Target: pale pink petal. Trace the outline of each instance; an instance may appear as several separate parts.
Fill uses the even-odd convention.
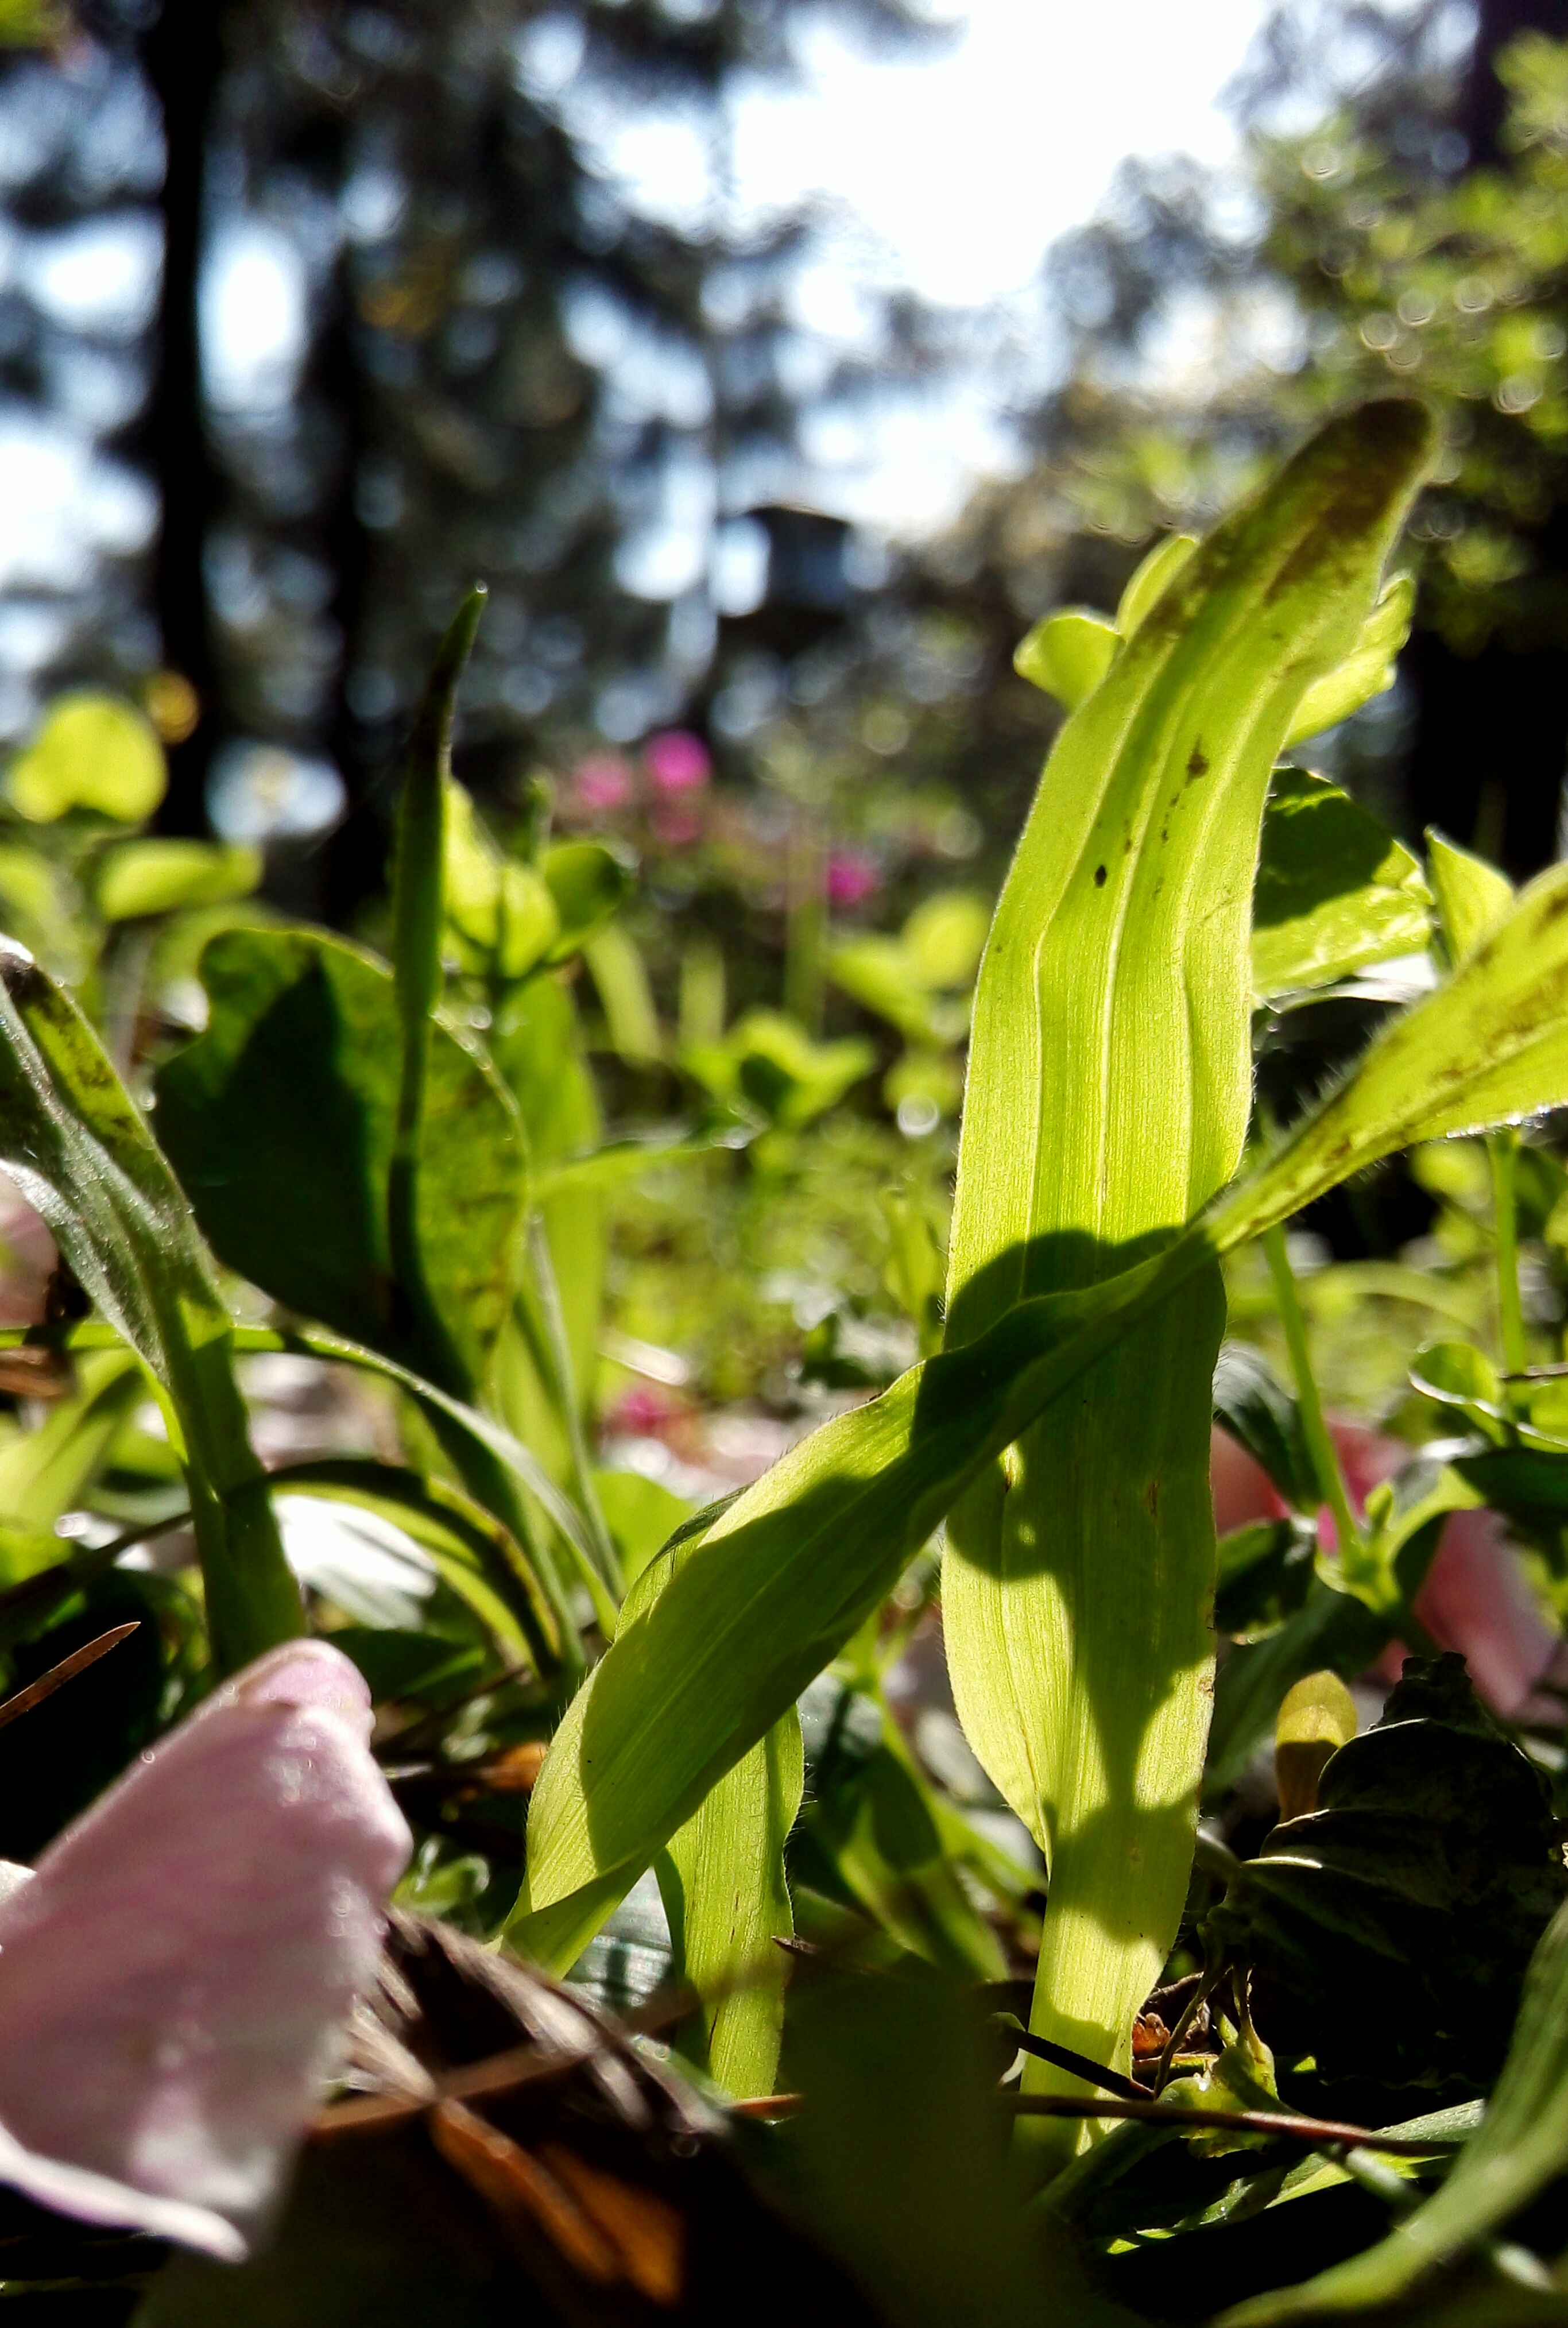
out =
[[[12,1328],[37,1323],[44,1318],[48,1286],[58,1263],[58,1251],[44,1220],[27,1202],[11,1177],[0,1172],[0,1328]]]
[[[1288,1507],[1260,1465],[1225,1431],[1216,1427],[1211,1434],[1211,1488],[1216,1532],[1221,1536],[1249,1524],[1284,1517]]]
[[[260,1659],[146,1755],[44,1854],[33,1880],[0,1901],[0,2178],[43,2202],[91,2220],[147,2229],[227,2258],[240,2257],[276,2200],[293,2151],[336,2064],[348,2011],[375,1976],[383,1904],[408,1857],[409,1833],[368,1751],[369,1694],[353,1666],[323,1642],[296,1642]]]
[[[1436,1647],[1462,1653],[1476,1688],[1486,1702],[1507,1717],[1520,1713],[1563,1647],[1562,1637],[1547,1624],[1498,1516],[1487,1510],[1455,1514],[1446,1522],[1428,1576],[1413,1606]],[[1211,1486],[1218,1533],[1282,1516],[1286,1507],[1260,1466],[1223,1431],[1216,1429],[1211,1443]],[[1353,1507],[1362,1514],[1368,1493],[1411,1459],[1412,1449],[1364,1425],[1335,1421],[1330,1428]],[[1377,1661],[1376,1671],[1391,1683],[1399,1677],[1406,1648],[1394,1641]],[[1338,1546],[1332,1516],[1325,1510],[1319,1514],[1320,1541],[1331,1555]]]
[[[1516,1552],[1508,1544],[1503,1521],[1489,1510],[1456,1513],[1446,1523],[1426,1579],[1415,1600],[1414,1612],[1438,1647],[1460,1651],[1478,1692],[1496,1711],[1507,1717],[1519,1713],[1563,1647],[1561,1635],[1546,1623]],[[1396,1678],[1403,1650],[1397,1644],[1383,1665]]]

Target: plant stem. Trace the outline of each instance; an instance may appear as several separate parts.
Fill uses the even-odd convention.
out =
[[[1263,1232],[1263,1241],[1291,1364],[1305,1438],[1317,1476],[1319,1488],[1334,1518],[1341,1561],[1360,1549],[1362,1541],[1332,1439],[1328,1428],[1312,1366],[1299,1291],[1288,1254],[1283,1225],[1276,1225]]]
[[[618,1554],[605,1520],[594,1485],[559,1291],[543,1219],[534,1211],[528,1222],[528,1247],[535,1295],[549,1359],[554,1389],[568,1444],[576,1497],[588,1527],[601,1576],[617,1599],[625,1590]]]
[[[1489,1135],[1487,1141],[1493,1184],[1498,1302],[1504,1369],[1514,1374],[1522,1373],[1528,1365],[1518,1272],[1516,1207],[1516,1168],[1519,1144],[1517,1131],[1507,1127]]]

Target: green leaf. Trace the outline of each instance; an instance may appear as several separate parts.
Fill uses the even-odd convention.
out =
[[[1252,1524],[1233,1531],[1219,1540],[1215,1608],[1215,1630],[1231,1638],[1251,1642],[1268,1636],[1302,1607],[1313,1579],[1317,1544],[1316,1531],[1295,1518]]]
[[[1218,1804],[1240,1779],[1261,1744],[1272,1733],[1281,1704],[1291,1685],[1307,1674],[1327,1666],[1346,1680],[1355,1680],[1379,1657],[1390,1638],[1390,1625],[1354,1596],[1339,1591],[1320,1579],[1310,1582],[1301,1608],[1263,1639],[1237,1647],[1223,1662],[1218,1671],[1204,1786],[1205,1804]]]
[[[905,922],[900,942],[913,969],[922,983],[934,990],[965,987],[973,978],[983,950],[991,917],[991,904],[974,890],[957,889],[937,893],[916,906]]]
[[[113,1327],[139,1356],[162,1391],[189,1482],[215,1658],[229,1670],[302,1629],[298,1595],[286,1568],[232,1367],[232,1331],[209,1261],[174,1177],[80,1011],[19,949],[0,943],[0,1159],[49,1225],[79,1279]]]
[[[560,932],[544,957],[553,964],[571,959],[621,909],[630,895],[633,877],[624,863],[614,852],[598,842],[580,841],[555,845],[546,853],[541,870],[557,912]]]
[[[1516,893],[1507,877],[1480,859],[1444,840],[1433,828],[1427,829],[1428,873],[1449,962],[1455,966],[1474,952],[1507,918]]]
[[[1258,1463],[1286,1502],[1298,1511],[1315,1512],[1320,1500],[1316,1471],[1308,1445],[1297,1401],[1278,1378],[1260,1351],[1246,1344],[1228,1340],[1221,1347],[1213,1375],[1213,1418]]]
[[[1541,1775],[1479,1705],[1457,1654],[1429,1661],[1409,1659],[1378,1723],[1328,1758],[1317,1785],[1317,1809],[1275,1826],[1258,1858],[1242,1867],[1211,1923],[1228,1949],[1268,1976],[1272,1993],[1290,1998],[1291,2019],[1325,2078],[1364,2077],[1391,2085],[1457,2079],[1484,2090],[1501,2064],[1531,1949],[1568,1891],[1548,1790]]]
[[[612,1047],[629,1065],[639,1065],[658,1063],[664,1054],[663,1039],[643,956],[634,940],[624,928],[613,923],[585,941],[582,953],[600,999]]]
[[[1058,611],[1046,616],[1028,633],[1014,652],[1014,667],[1028,681],[1060,700],[1069,711],[1076,709],[1103,680],[1111,667],[1121,638],[1114,624],[1100,615],[1076,609]]]
[[[1449,1128],[1486,1128],[1490,1105],[1521,1112],[1568,1102],[1568,1034],[1558,1030],[1568,972],[1568,868],[1555,868],[1526,890],[1490,945],[1374,1042],[1355,1074],[1260,1170],[1201,1216],[1174,1246],[1101,1285],[1019,1302],[985,1336],[914,1367],[878,1399],[813,1432],[731,1506],[654,1610],[623,1632],[574,1704],[535,1791],[530,1822],[531,1917],[518,1927],[521,1943],[568,1962],[711,1784],[762,1736],[876,1606],[964,1487],[1196,1272],[1398,1147]],[[1229,1659],[1220,1681],[1210,1784],[1226,1783],[1272,1728],[1284,1690],[1302,1674],[1327,1664],[1352,1677],[1385,1646],[1391,1628],[1353,1598],[1321,1585],[1281,1632]]]
[[[124,1348],[84,1356],[78,1362],[78,1388],[75,1394],[53,1404],[38,1428],[19,1433],[0,1449],[0,1518],[19,1527],[50,1532],[66,1512],[75,1508],[130,1414],[148,1395],[146,1376],[132,1353]],[[55,1558],[60,1556],[60,1542],[55,1538]]]
[[[1568,1100],[1568,868],[1556,865],[1522,890],[1508,918],[1434,992],[1377,1035],[1351,1079],[1326,1106],[1311,1113],[1262,1171],[1225,1197],[1209,1216],[1205,1233],[1225,1250],[1291,1215],[1349,1176],[1402,1148],[1513,1122]]]
[[[1274,777],[1264,818],[1254,897],[1252,959],[1254,990],[1261,1000],[1327,983],[1378,961],[1424,950],[1431,934],[1431,902],[1417,859],[1338,787],[1304,771],[1285,768]]]
[[[905,1949],[951,1974],[988,1982],[1005,1979],[1008,1967],[997,1937],[969,1897],[950,1858],[933,1795],[886,1710],[847,1690],[812,1773],[813,1801],[800,1840],[812,1863],[825,1857],[833,1888],[848,1895]]]
[[[1174,533],[1157,542],[1140,563],[1123,590],[1115,616],[1115,628],[1123,640],[1131,639],[1201,547],[1197,536]]]
[[[1415,584],[1413,576],[1400,573],[1387,581],[1347,658],[1306,690],[1284,739],[1286,749],[1340,722],[1394,684],[1395,660],[1408,635],[1415,600]]]
[[[1263,490],[1193,550],[1168,543],[1131,584],[1118,619],[1126,641],[1110,674],[1065,726],[1048,762],[998,907],[976,992],[950,1256],[947,1343],[969,1343],[1020,1299],[1109,1279],[1164,1244],[1229,1180],[1240,1160],[1252,1101],[1250,910],[1263,810],[1276,755],[1306,689],[1354,649],[1432,440],[1430,420],[1418,406],[1387,401],[1329,422]],[[943,1591],[944,1636],[959,1716],[979,1760],[1047,1856],[1049,1883],[1032,2023],[1035,2033],[1126,2071],[1132,2022],[1173,1943],[1188,1885],[1211,1694],[1215,1544],[1208,1471],[1210,1385],[1225,1308],[1217,1272],[1196,1268],[1162,1312],[1087,1382],[1071,1409],[1029,1432],[950,1513]],[[1028,2061],[1025,2090],[1083,2090],[1047,2062]],[[1027,2140],[1072,2151],[1077,2132],[1030,2120]]]
[[[775,2089],[789,1961],[775,1942],[793,1937],[793,1919],[783,1851],[799,1809],[804,1780],[800,1722],[793,1708],[711,1790],[695,1815],[673,1835],[659,1863],[661,1886],[674,1942],[673,1972],[690,1982],[701,2001],[701,2063],[719,2087],[737,2097],[767,2095]]]
[[[1408,1370],[1413,1388],[1443,1406],[1457,1410],[1488,1438],[1499,1439],[1509,1418],[1504,1390],[1492,1362],[1473,1345],[1452,1339],[1428,1343],[1417,1353]]]
[[[330,1456],[274,1468],[268,1478],[273,1494],[295,1492],[337,1498],[389,1517],[428,1554],[437,1575],[472,1612],[509,1661],[548,1671],[559,1658],[559,1631],[545,1587],[528,1554],[499,1519],[450,1483],[371,1458]]]
[[[77,924],[80,898],[76,885],[63,867],[52,863],[32,846],[0,844],[0,927],[40,958],[51,973],[66,981],[81,976],[84,965],[81,941]]]
[[[960,1041],[968,1026],[968,1009],[955,990],[969,986],[982,950],[990,916],[986,902],[974,892],[955,889],[929,898],[914,911],[897,937],[871,934],[840,941],[830,948],[827,969],[840,989],[898,1028],[914,1043],[942,1045]]]
[[[445,897],[446,935],[454,943],[464,969],[511,981],[524,977],[541,961],[559,934],[559,916],[548,887],[533,868],[506,860],[480,823],[469,796],[461,785],[448,779],[446,801]]]
[[[394,1357],[460,1394],[483,1379],[512,1296],[524,1188],[524,1153],[515,1112],[495,1075],[438,1021],[431,1027],[428,1112],[418,1185],[418,1234],[427,1282],[443,1331],[436,1349],[395,1281],[387,1221],[401,1049],[391,975],[369,954],[312,931],[230,931],[212,942],[202,959],[202,977],[211,1003],[207,1031],[158,1072],[158,1129],[206,1234],[225,1263],[296,1312]],[[301,1192],[301,1201],[279,1201],[279,1190]]]
[[[111,922],[159,915],[184,908],[219,905],[249,896],[261,878],[263,862],[260,851],[250,846],[227,846],[174,838],[125,841],[106,852],[98,864],[93,898],[102,917]]]
[[[791,2008],[792,2074],[806,2095],[805,2107],[777,2138],[790,2201],[878,2300],[876,2314],[903,2328],[953,2328],[960,2323],[1009,2323],[1009,2328],[1107,2328],[1128,2318],[1092,2286],[1075,2244],[1056,2218],[1016,2206],[1009,2186],[1008,2126],[996,2090],[995,2042],[981,1998],[916,1964],[893,1975],[815,1971],[797,1980]]]
[[[748,1014],[731,1029],[721,1045],[692,1047],[683,1054],[682,1063],[718,1100],[756,1111],[784,1130],[797,1130],[832,1105],[876,1064],[871,1045],[854,1037],[822,1044],[812,1040],[794,1019],[781,1013],[758,1009]]]
[[[497,1009],[490,1037],[491,1056],[516,1100],[526,1131],[530,1167],[530,1196],[542,1220],[561,1306],[573,1382],[585,1397],[596,1378],[605,1267],[604,1197],[596,1180],[614,1176],[597,1162],[603,1131],[598,1100],[583,1049],[576,1006],[570,990],[555,976],[540,975],[507,990]],[[558,1408],[549,1368],[532,1349],[515,1319],[504,1330],[497,1353],[493,1388],[498,1410],[558,1481],[569,1478],[572,1460],[568,1432]]]
[[[1568,1907],[1563,1907],[1541,1937],[1528,1967],[1522,2004],[1507,2059],[1483,2117],[1438,2193],[1401,2220],[1381,2243],[1298,2286],[1258,2297],[1224,2315],[1227,2328],[1263,2328],[1266,2323],[1317,2314],[1367,2310],[1395,2302],[1434,2272],[1451,2267],[1473,2246],[1495,2233],[1568,2168]]]
[[[12,761],[7,776],[8,795],[18,812],[32,822],[52,822],[72,810],[82,809],[127,823],[141,822],[159,805],[167,784],[164,759],[156,734],[143,715],[119,698],[83,691],[61,696],[50,706],[42,728],[30,745]]]
[[[633,1471],[599,1469],[595,1472],[595,1485],[601,1510],[614,1539],[627,1584],[631,1586],[669,1539],[691,1516],[690,1506],[657,1481]]]
[[[921,1356],[929,1356],[941,1347],[946,1256],[929,1207],[917,1193],[908,1190],[887,1190],[881,1198],[881,1207],[889,1235],[889,1252],[883,1269],[883,1283],[916,1329]]]

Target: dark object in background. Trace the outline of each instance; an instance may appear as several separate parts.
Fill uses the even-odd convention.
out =
[[[1484,2092],[1501,2068],[1532,1949],[1568,1890],[1558,1831],[1544,1778],[1480,1706],[1458,1654],[1409,1660],[1378,1723],[1338,1751],[1323,1769],[1317,1811],[1273,1828],[1259,1858],[1245,1864],[1211,1922],[1234,1957],[1253,1967],[1257,2024],[1281,2058],[1312,2053],[1321,2078]]]
[[[133,1578],[117,1574],[90,1590],[83,1613],[55,1626],[13,1651],[11,1691],[19,1690],[113,1626],[138,1620],[138,1629],[106,1657],[10,1727],[0,1729],[0,1858],[31,1863],[58,1832],[89,1806],[157,1733],[164,1679],[164,1653],[155,1611]]]
[[[138,2316],[139,2328],[268,2328],[286,2319],[292,2328],[504,2328],[524,2319],[598,2328],[604,2323],[731,2322],[739,2307],[763,2328],[810,2320],[829,2328],[873,2328],[874,2314],[821,2251],[759,2198],[743,2172],[725,2117],[573,1991],[433,1921],[394,1913],[380,1995],[356,2031],[357,2083],[383,2098],[390,2117],[319,2137],[308,2146],[277,2238],[249,2265],[225,2267],[183,2254],[172,2261]],[[498,2055],[514,2054],[511,2089],[439,2102],[436,2081]]]

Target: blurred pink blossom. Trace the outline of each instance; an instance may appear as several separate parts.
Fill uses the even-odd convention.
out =
[[[371,1720],[368,1689],[349,1660],[323,1641],[284,1645],[234,1678],[139,1760],[45,1852],[34,1873],[16,1869],[0,1905],[0,2180],[43,2204],[92,2222],[138,2228],[230,2259],[241,2258],[275,2205],[288,2162],[335,2068],[350,2009],[375,1978],[384,1904],[409,1854],[409,1832],[367,1749]]]
[[[830,903],[838,906],[853,906],[863,902],[880,887],[880,873],[874,860],[864,852],[848,850],[833,853],[829,859],[826,875],[826,892]]]
[[[616,754],[596,754],[581,761],[575,771],[575,791],[579,806],[595,812],[606,812],[623,806],[631,799],[634,787],[634,774],[628,763]]]
[[[690,1400],[660,1384],[638,1379],[627,1385],[615,1399],[606,1419],[606,1432],[611,1435],[655,1436],[673,1422],[685,1422],[690,1412]]]
[[[711,772],[711,758],[707,747],[698,737],[686,730],[669,730],[651,737],[643,747],[643,762],[654,788],[668,796],[701,789],[708,784]]]
[[[25,1327],[43,1319],[49,1281],[58,1263],[58,1252],[52,1235],[39,1214],[27,1203],[9,1177],[0,1172],[0,1328]]]
[[[654,807],[650,819],[650,826],[654,838],[663,846],[673,848],[689,846],[699,838],[703,828],[701,817],[690,806],[677,803],[661,803]]]
[[[1545,1621],[1498,1516],[1487,1510],[1452,1514],[1445,1523],[1428,1574],[1414,1601],[1414,1613],[1438,1648],[1462,1653],[1479,1694],[1505,1717],[1518,1714],[1563,1653],[1563,1638]],[[1211,1483],[1217,1530],[1223,1534],[1253,1520],[1284,1516],[1286,1507],[1260,1467],[1225,1432],[1216,1429],[1211,1443]],[[1410,1449],[1362,1425],[1334,1422],[1330,1426],[1353,1506],[1359,1515],[1370,1488],[1394,1475],[1410,1457]],[[1398,1678],[1405,1647],[1394,1642],[1379,1661],[1378,1670],[1391,1682]],[[1322,1542],[1330,1554],[1338,1547],[1332,1517],[1325,1511],[1319,1515]]]

